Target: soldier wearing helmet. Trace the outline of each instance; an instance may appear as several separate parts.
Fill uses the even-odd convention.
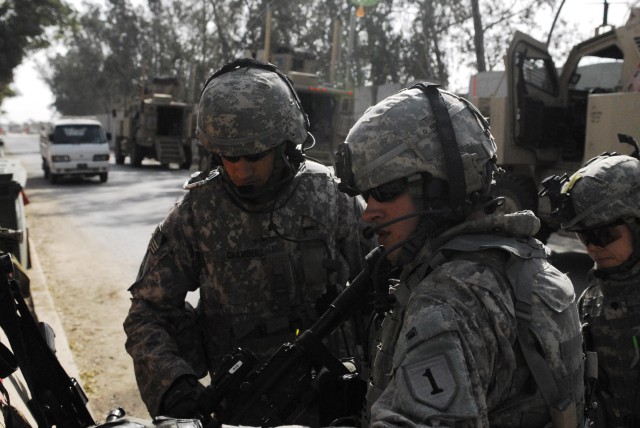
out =
[[[205,84],[198,104],[197,133],[199,142],[214,155],[218,166],[194,177],[184,185],[189,190],[169,213],[153,234],[135,283],[131,286],[132,304],[124,325],[127,336],[126,348],[133,359],[139,389],[150,414],[193,418],[204,411],[200,403],[204,388],[197,379],[217,369],[222,358],[238,347],[252,351],[262,362],[282,344],[294,341],[296,333],[308,328],[324,310],[339,290],[361,270],[363,256],[371,249],[371,242],[361,238],[358,220],[364,208],[363,198],[351,198],[338,190],[338,181],[327,167],[305,159],[301,149],[309,138],[307,118],[289,79],[271,64],[245,59],[228,64],[213,74]],[[329,346],[355,355],[355,342],[344,343],[348,335],[336,333]],[[184,306],[186,293],[199,289],[200,301],[195,311]]]
[[[578,306],[582,323],[587,360],[594,369],[587,373],[590,417],[597,427],[636,427],[640,425],[640,350],[638,343],[640,331],[640,164],[637,154],[633,156],[606,153],[589,161],[570,177],[551,177],[557,186],[547,186],[557,192],[549,193],[555,213],[560,219],[562,228],[576,233],[594,264],[588,275],[589,286],[580,297]]]
[[[465,100],[425,82],[391,96],[372,107],[355,123],[338,152],[337,169],[343,191],[364,196],[368,202],[363,218],[399,271],[399,282],[389,287],[384,300],[389,302],[371,347],[374,361],[367,396],[366,426],[405,426],[534,427],[551,426],[578,427],[582,420],[583,396],[581,334],[571,281],[547,262],[547,248],[533,237],[541,223],[530,211],[498,215],[495,211],[501,200],[491,196],[491,181],[496,168],[496,147],[484,117]]]

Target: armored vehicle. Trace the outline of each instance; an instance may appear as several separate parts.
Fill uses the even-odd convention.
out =
[[[156,77],[151,80],[151,84],[140,95],[135,97],[120,109],[113,109],[112,114],[115,120],[115,138],[113,150],[115,154],[115,160],[117,164],[124,164],[125,158],[129,157],[131,165],[139,167],[145,158],[154,159],[167,166],[172,163],[177,164],[182,168],[188,169],[192,161],[192,151],[191,147],[192,131],[190,126],[193,106],[180,100],[179,95],[181,88],[178,78],[172,77]]]
[[[552,174],[573,173],[585,161],[605,151],[629,154],[633,146],[618,143],[618,134],[629,135],[640,141],[640,67],[640,8],[633,8],[625,25],[618,28],[612,28],[574,46],[561,69],[557,69],[544,44],[518,31],[514,36],[505,58],[505,71],[481,73],[471,78],[468,98],[489,118],[498,148],[498,162],[507,173],[496,178],[497,193],[506,197],[506,210],[531,209],[543,220],[542,237],[559,228],[558,222],[550,214],[549,200],[537,196],[541,181]]]

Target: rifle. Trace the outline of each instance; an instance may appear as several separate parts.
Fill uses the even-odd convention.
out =
[[[361,299],[374,290],[374,284],[387,280],[392,267],[383,255],[385,249],[380,245],[366,256],[364,269],[331,304],[321,317],[292,343],[285,343],[261,366],[253,370],[259,360],[250,352],[241,348],[226,356],[218,369],[212,376],[212,381],[208,388],[208,408],[215,417],[215,423],[220,424],[258,426],[274,426],[295,422],[318,396],[318,384],[323,382],[323,376],[329,376],[341,382],[355,381],[358,374],[348,370],[342,362],[322,343],[322,339],[331,334],[335,329],[352,316],[354,306],[361,303]]]
[[[68,376],[56,357],[50,344],[53,333],[50,327],[43,323],[38,324],[29,310],[20,291],[18,282],[14,276],[14,267],[10,255],[0,251],[0,326],[4,331],[32,396],[27,405],[39,427],[60,427],[71,428],[92,426],[96,424],[86,406],[88,400],[81,387],[75,379]],[[49,337],[49,342],[44,338]]]

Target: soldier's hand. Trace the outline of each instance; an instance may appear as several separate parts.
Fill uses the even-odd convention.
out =
[[[167,416],[175,418],[194,419],[200,419],[205,427],[211,420],[211,414],[207,407],[207,395],[205,386],[202,385],[195,376],[186,375],[180,377],[174,381],[170,388],[166,391],[162,400],[161,409],[161,414]]]

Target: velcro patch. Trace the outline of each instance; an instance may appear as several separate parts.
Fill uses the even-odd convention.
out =
[[[402,366],[403,375],[406,383],[414,399],[440,411],[446,410],[451,404],[453,399],[456,394],[457,386],[456,381],[446,357],[443,353],[428,359],[404,366]]]
[[[156,254],[162,244],[165,240],[166,238],[161,229],[161,225],[157,227],[152,235],[150,242],[148,247],[152,254]]]

